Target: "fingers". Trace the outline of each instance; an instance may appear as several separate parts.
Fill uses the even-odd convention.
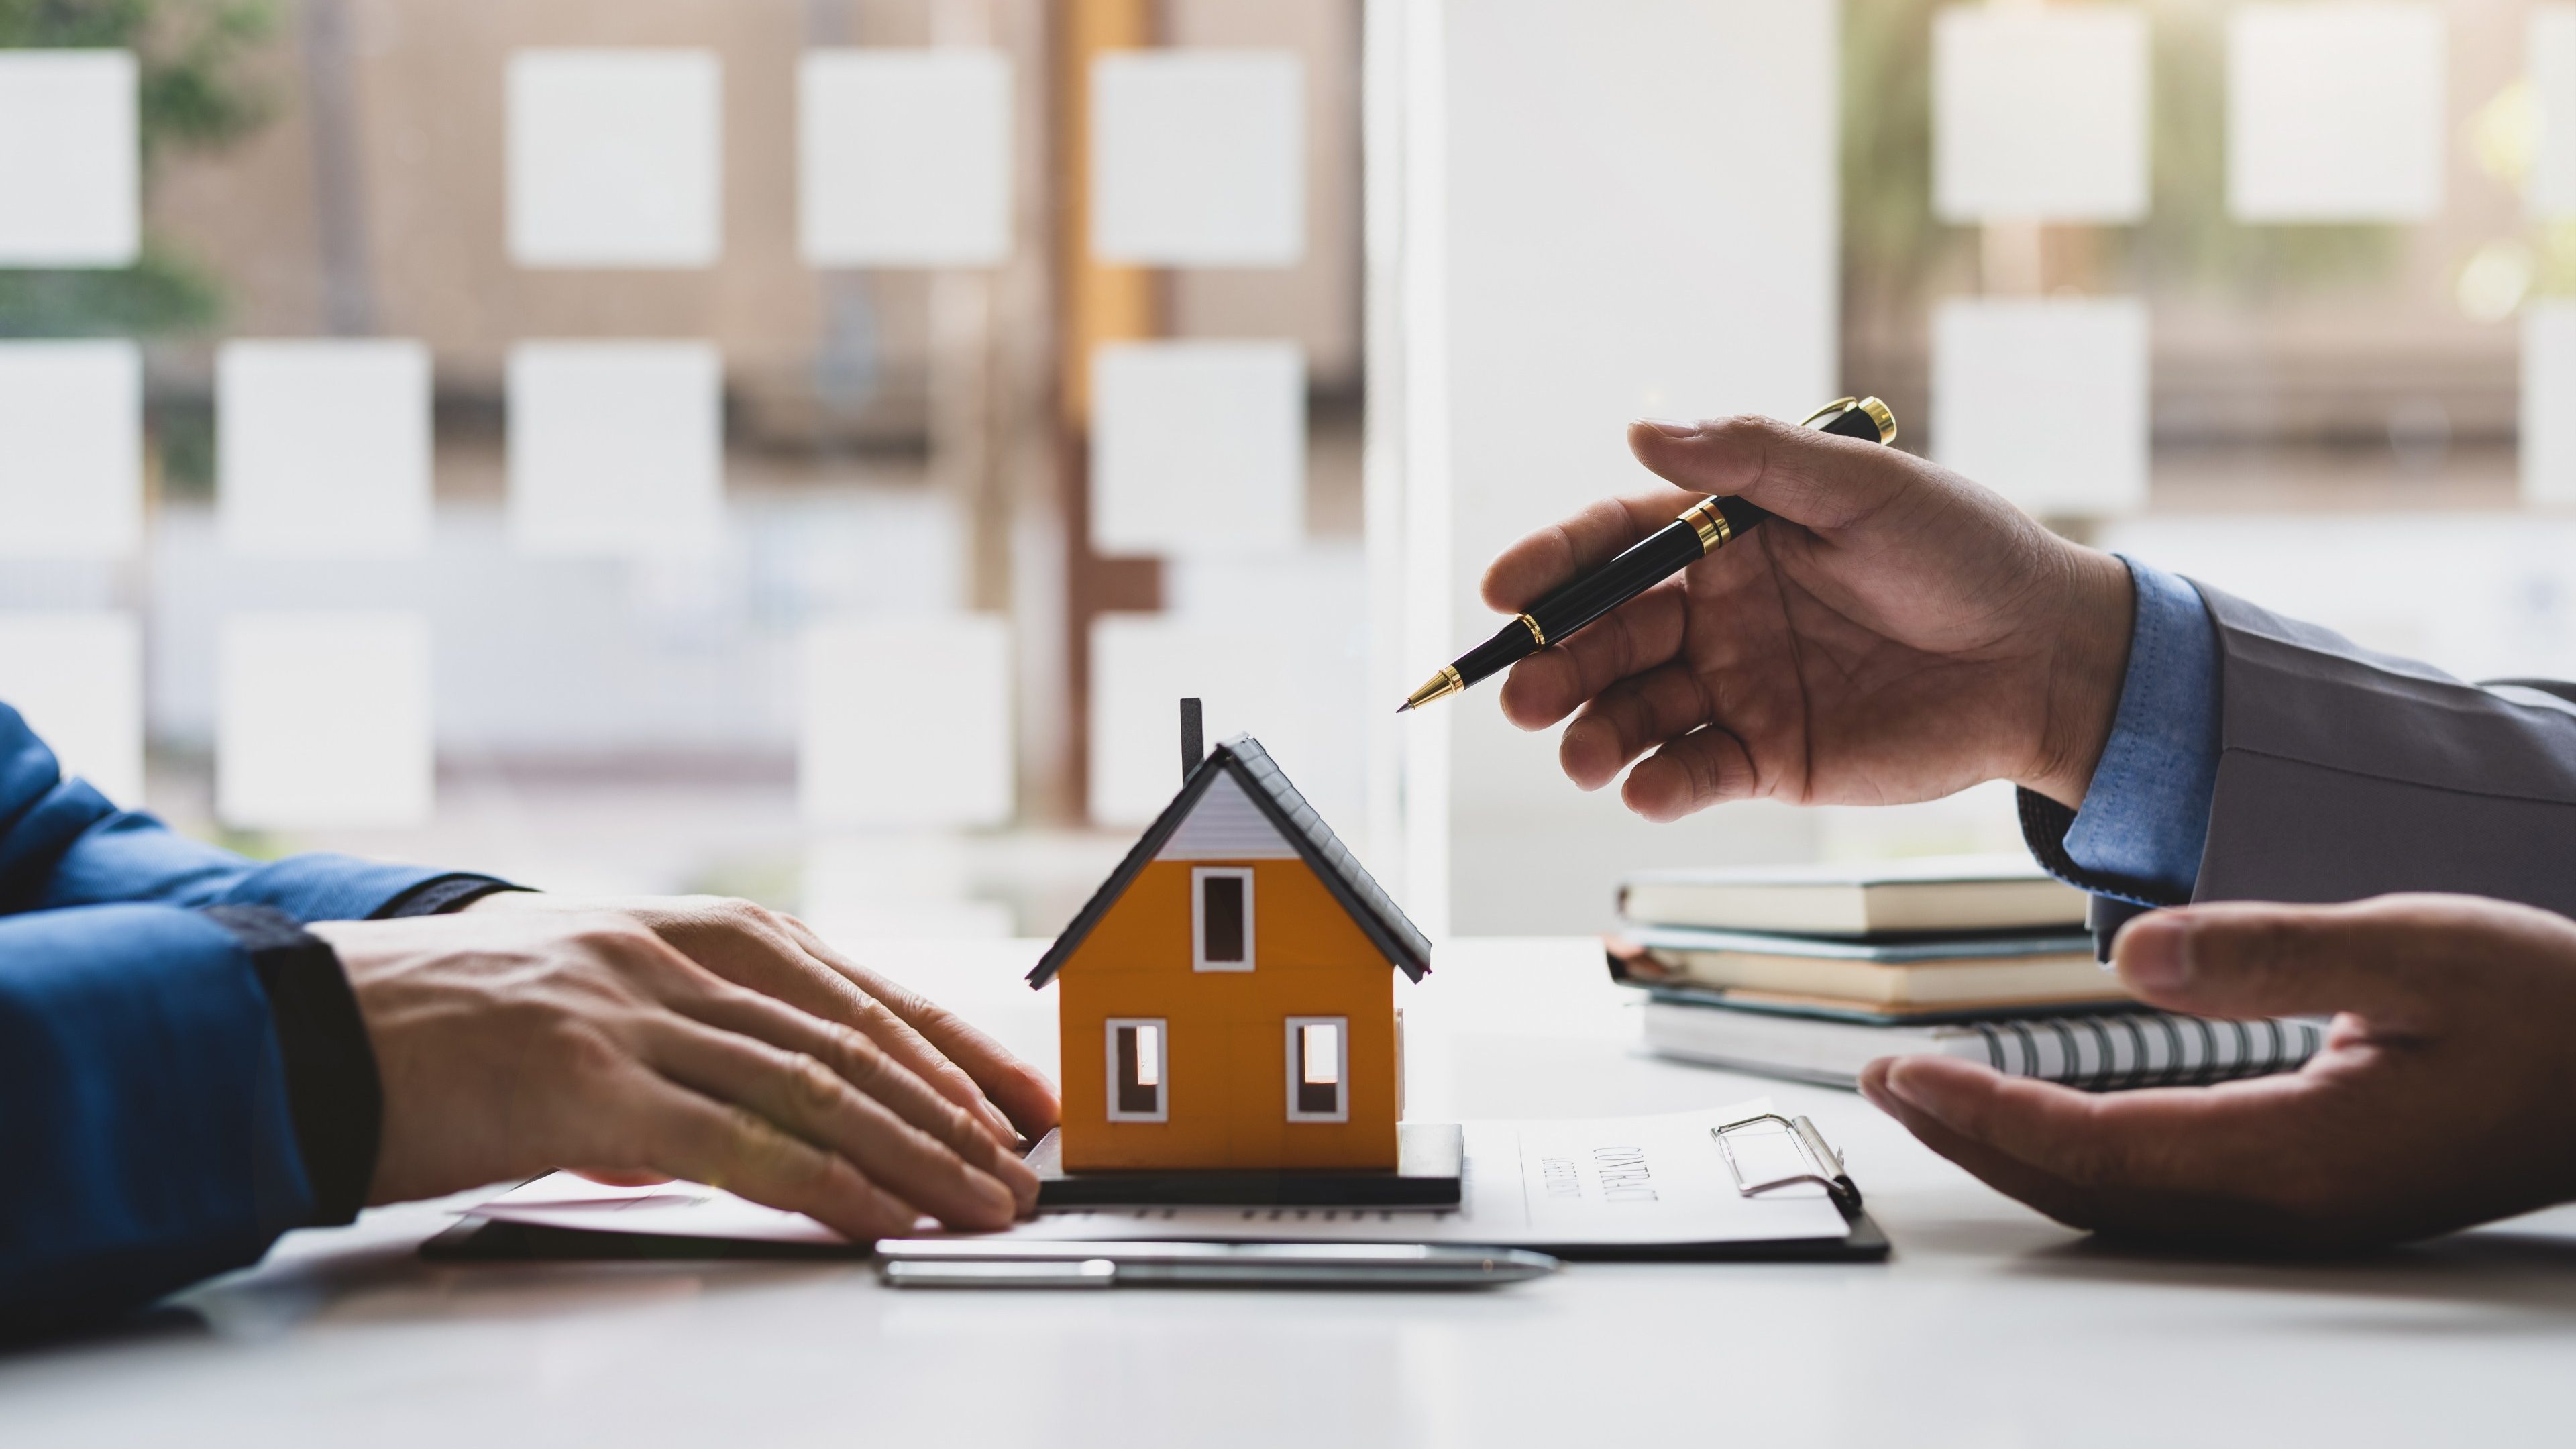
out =
[[[1678,655],[1686,634],[1686,596],[1678,581],[1657,586],[1562,642],[1523,659],[1510,670],[1499,700],[1506,718],[1524,730],[1550,726],[1619,680],[1672,661]]]
[[[1668,822],[1730,799],[1748,798],[1756,793],[1760,780],[1744,740],[1723,727],[1711,725],[1668,741],[1632,769],[1622,789],[1622,802],[1639,815],[1656,822]]]
[[[2209,1015],[2245,1017],[2352,1010],[2389,1029],[2430,1025],[2444,1010],[2473,930],[2488,914],[2428,898],[2393,897],[2331,908],[2232,902],[2157,912],[2130,921],[2115,940],[2115,962],[2124,980],[2142,997],[2160,1007]]]
[[[1990,1183],[2070,1224],[2172,1238],[2220,1235],[2242,1238],[2279,1237],[2299,1216],[2313,1217],[2317,1205],[2294,1200],[2302,1180],[2284,1169],[2297,1165],[2302,1148],[2333,1131],[2318,1083],[2302,1074],[2208,1086],[2094,1095],[2032,1079],[2001,1076],[1986,1067],[1949,1058],[1918,1056],[1874,1064],[1873,1093],[1925,1141]]]
[[[821,1059],[682,1019],[666,1018],[647,1036],[647,1062],[672,1081],[720,1101],[735,1104],[803,1146],[846,1161],[878,1190],[959,1228],[998,1229],[1013,1220],[1018,1206],[1011,1190],[928,1133],[914,1128],[877,1099],[856,1090]]]
[[[962,1070],[982,1093],[1005,1112],[1021,1134],[1035,1139],[1057,1123],[1061,1107],[1055,1086],[1044,1075],[953,1012],[849,961],[797,919],[784,917],[781,925],[810,953],[881,1002],[942,1057]]]
[[[683,935],[684,949],[713,972],[824,1020],[840,1022],[861,1032],[915,1075],[977,1118],[998,1143],[1016,1144],[1018,1131],[973,1079],[847,972],[818,957],[788,926],[786,919],[748,902],[720,902],[712,918]]]
[[[1489,608],[1513,613],[1582,572],[1599,565],[1673,520],[1698,498],[1666,487],[1593,503],[1569,519],[1538,530],[1508,547],[1488,566],[1480,590]]]
[[[1882,1058],[1865,1066],[1858,1086],[1865,1098],[1897,1120],[1926,1145],[2000,1191],[2069,1226],[2090,1229],[2099,1221],[2099,1206],[2093,1194],[1992,1147],[1954,1131],[1939,1118],[1890,1092],[1885,1078],[1897,1058]]]
[[[795,1137],[747,1108],[726,1106],[648,1073],[637,1073],[638,1079],[617,1095],[641,1148],[635,1155],[658,1171],[724,1189],[765,1206],[807,1214],[857,1242],[910,1234],[918,1215],[913,1207],[879,1188],[847,1160]]]
[[[853,1029],[817,1019],[752,992],[710,983],[713,989],[672,1004],[692,1019],[824,1066],[842,1084],[880,1111],[937,1145],[942,1156],[959,1159],[1001,1184],[1020,1209],[1035,1205],[1036,1174],[963,1107],[939,1093],[886,1050]],[[857,1159],[880,1181],[901,1191],[907,1182],[877,1159]]]
[[[1623,680],[1597,695],[1562,733],[1559,750],[1560,764],[1567,776],[1583,790],[1598,789],[1647,748],[1669,741],[1712,719],[1714,710],[1704,679],[1691,669],[1674,664]]]
[[[1770,418],[1742,416],[1697,423],[1633,423],[1628,430],[1630,448],[1641,463],[1693,496],[1737,494],[1788,521],[1822,532],[1848,527],[1904,498],[1927,477],[1928,465],[1895,449]]]

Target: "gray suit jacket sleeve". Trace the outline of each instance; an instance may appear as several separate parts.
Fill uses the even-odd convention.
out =
[[[2470,685],[2423,665],[2366,651],[2328,631],[2277,616],[2197,583],[2216,627],[2220,670],[2221,747],[2208,834],[2192,899],[2336,902],[2396,891],[2448,891],[2503,898],[2576,916],[2576,702],[2576,686],[2532,680]],[[2025,833],[2045,863],[2066,864],[2061,840],[2071,812],[2033,796],[2024,801]]]

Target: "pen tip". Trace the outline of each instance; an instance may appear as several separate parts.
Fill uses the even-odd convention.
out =
[[[1411,711],[1413,707],[1410,701],[1400,704],[1397,713],[1400,714]]]

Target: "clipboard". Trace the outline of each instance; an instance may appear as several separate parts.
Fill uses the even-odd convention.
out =
[[[1074,1209],[1044,1214],[996,1237],[1021,1241],[1376,1242],[1467,1243],[1529,1249],[1569,1260],[1875,1262],[1891,1256],[1888,1238],[1868,1214],[1846,1164],[1811,1119],[1774,1112],[1766,1099],[1730,1108],[1641,1118],[1466,1123],[1470,1201],[1460,1208],[1435,1210],[1274,1205]],[[864,1259],[871,1249],[842,1241],[811,1221],[688,1184],[618,1190],[562,1178],[528,1184],[472,1211],[476,1215],[422,1247],[424,1257],[444,1262],[568,1259]]]
[[[1614,1261],[1777,1262],[1884,1262],[1892,1255],[1891,1243],[1870,1214],[1842,1158],[1808,1117],[1765,1111],[1735,1116],[1708,1129],[1740,1196],[1751,1199],[1795,1184],[1820,1186],[1843,1218],[1847,1231],[1841,1238],[1806,1238],[1768,1241],[1605,1246],[1580,1244],[1529,1245],[1568,1260]],[[1790,1137],[1802,1159],[1799,1172],[1765,1175],[1748,1173],[1735,1148],[1736,1135],[1765,1124],[1776,1125]]]

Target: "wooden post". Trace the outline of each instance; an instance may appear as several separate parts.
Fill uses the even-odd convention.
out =
[[[1163,330],[1160,275],[1148,268],[1102,265],[1091,255],[1090,79],[1093,60],[1107,51],[1148,47],[1156,42],[1153,0],[1064,0],[1057,10],[1055,111],[1056,173],[1062,190],[1055,214],[1061,319],[1058,331],[1059,456],[1066,565],[1066,775],[1076,807],[1088,814],[1088,721],[1091,692],[1090,633],[1094,619],[1107,612],[1159,610],[1162,591],[1159,559],[1104,559],[1090,548],[1089,418],[1091,357],[1101,343],[1151,337]]]

